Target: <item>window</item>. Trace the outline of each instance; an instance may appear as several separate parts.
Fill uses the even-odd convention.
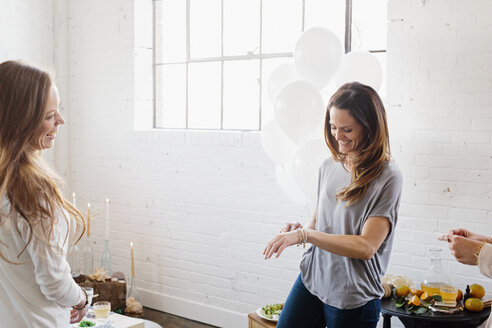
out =
[[[321,0],[154,0],[154,126],[158,128],[236,130],[260,130],[263,122],[273,119],[272,105],[266,90],[266,83],[272,70],[280,64],[290,61],[295,43],[303,30],[318,26],[328,28],[345,41],[346,52],[357,49],[373,50],[385,68],[386,30],[386,14],[387,0],[366,1],[362,0],[331,1]]]

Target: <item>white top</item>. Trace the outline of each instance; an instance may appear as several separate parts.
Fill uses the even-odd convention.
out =
[[[6,196],[1,200],[0,211],[0,248],[2,255],[14,262],[23,264],[11,264],[0,258],[0,321],[2,327],[70,327],[70,307],[84,301],[84,295],[81,289],[72,278],[66,256],[69,240],[65,240],[69,224],[62,213],[57,215],[50,240],[50,246],[40,235],[41,224],[34,229],[32,239],[25,251],[18,257],[29,238],[29,227],[24,219],[14,211],[9,216],[10,204]],[[43,224],[48,229],[50,224]]]
[[[482,248],[479,254],[478,264],[480,272],[484,275],[490,278],[492,278],[492,245],[487,243]],[[491,313],[486,323],[485,327],[488,328],[492,328],[492,313]]]

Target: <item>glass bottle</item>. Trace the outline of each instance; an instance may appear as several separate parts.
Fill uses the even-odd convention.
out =
[[[451,281],[448,275],[444,271],[442,267],[441,260],[441,254],[442,250],[439,248],[429,248],[429,253],[431,261],[431,264],[427,272],[421,285],[421,289],[425,291],[429,296],[436,295],[441,295],[440,287],[447,286],[451,286]]]
[[[87,237],[82,248],[81,255],[81,269],[83,274],[88,275],[93,274],[94,272],[94,255],[90,240]]]
[[[130,287],[128,291],[127,298],[133,297],[136,301],[138,298],[136,286],[135,277],[131,277],[130,280]]]
[[[69,252],[67,258],[67,260],[70,266],[72,276],[75,277],[79,276],[81,272],[80,267],[80,257],[81,253],[79,247],[76,245],[74,245]]]
[[[105,241],[105,247],[101,260],[101,264],[108,275],[111,276],[112,272],[112,261],[109,246],[109,241],[107,238]]]

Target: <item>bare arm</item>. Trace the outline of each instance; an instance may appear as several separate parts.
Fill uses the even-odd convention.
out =
[[[365,222],[361,235],[334,235],[312,230],[307,230],[307,240],[316,246],[331,253],[351,258],[369,260],[377,251],[390,231],[390,223],[388,219],[384,217],[370,217]]]
[[[317,220],[315,215],[306,225],[307,241],[320,248],[334,254],[357,259],[369,260],[377,251],[390,231],[390,223],[388,219],[384,217],[371,217],[366,220],[361,235],[334,235],[310,229],[307,226],[311,226]],[[270,241],[263,252],[266,260],[275,254],[278,258],[285,248],[298,243],[298,234],[296,230],[279,234]]]

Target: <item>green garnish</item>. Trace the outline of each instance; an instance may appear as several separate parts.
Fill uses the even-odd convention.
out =
[[[90,321],[84,320],[80,322],[79,327],[92,327],[96,325],[95,323]]]

